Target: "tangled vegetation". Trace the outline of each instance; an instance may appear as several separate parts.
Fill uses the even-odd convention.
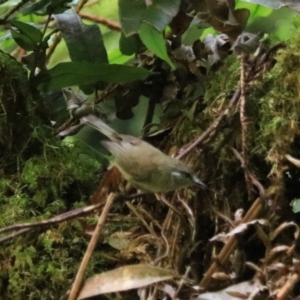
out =
[[[48,2],[28,3],[24,13],[48,16],[42,32],[38,27],[13,19],[13,11],[8,11],[0,21],[0,25],[8,26],[17,45],[16,52],[0,53],[1,90],[0,147],[0,201],[1,207],[0,230],[0,299],[65,299],[71,288],[69,299],[83,299],[94,296],[100,299],[175,299],[231,299],[237,295],[245,299],[295,299],[299,294],[299,178],[300,156],[299,99],[300,36],[295,18],[293,36],[285,42],[271,41],[259,34],[250,34],[244,31],[250,14],[247,9],[235,9],[232,3],[220,1],[219,6],[206,1],[177,1],[167,4],[157,0],[147,6],[143,1],[128,2],[119,0],[120,24],[79,13],[86,3],[78,3],[76,10],[68,9],[66,0],[56,6]],[[142,107],[144,121],[143,138],[166,153],[176,155],[194,170],[208,188],[204,189],[194,187],[162,195],[140,193],[124,183],[116,167],[106,171],[98,155],[78,139],[67,140],[83,129],[82,116],[93,113],[108,119],[113,115],[120,120],[132,119],[142,98],[147,98],[147,107]],[[104,24],[112,30],[121,31],[120,48],[123,54],[136,56],[129,66],[110,63],[98,26],[83,24],[80,17]],[[221,34],[207,35],[202,41],[198,37],[188,46],[183,43],[183,34],[191,28],[193,19],[207,24]],[[50,69],[48,62],[63,36],[72,62],[62,62]],[[87,278],[79,296],[73,298],[74,286],[81,290],[80,276]],[[81,259],[88,254],[90,259],[86,270],[80,271]],[[134,22],[127,22],[134,9],[144,15],[144,20],[133,15]],[[156,107],[161,107],[160,124],[154,124]],[[21,63],[12,57],[16,53],[26,54]],[[113,113],[104,113],[107,103],[114,104]],[[56,95],[64,113],[58,113],[59,106],[53,108]],[[60,90],[73,85],[72,90]]]

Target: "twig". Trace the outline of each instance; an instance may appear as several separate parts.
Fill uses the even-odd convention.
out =
[[[299,280],[299,274],[295,273],[287,280],[287,281],[284,285],[279,291],[276,296],[276,300],[282,300],[286,299],[286,298],[289,293],[294,287]]]
[[[100,233],[103,227],[108,214],[110,208],[112,204],[117,197],[117,195],[112,193],[108,196],[107,201],[99,218],[91,239],[80,266],[78,271],[73,285],[72,286],[71,291],[69,295],[68,300],[75,300],[80,290],[82,283],[84,274],[90,259],[97,243],[100,235]]]
[[[34,229],[34,228],[38,228],[48,226],[66,221],[91,212],[98,208],[102,205],[102,203],[98,203],[98,204],[76,209],[56,216],[49,219],[38,222],[17,224],[5,227],[1,229],[0,228],[0,233],[18,229],[21,229],[16,232],[12,233],[1,238],[0,239],[0,244],[12,239],[24,233]]]
[[[102,91],[101,89],[101,94],[94,100],[94,104],[97,104],[102,102],[109,96],[117,89],[119,85],[117,84],[111,84],[107,85]]]
[[[163,240],[165,243],[165,250],[163,254],[161,254],[162,249],[160,248],[158,248],[157,252],[159,256],[157,257],[156,258],[153,263],[155,265],[159,263],[164,258],[169,256],[170,248],[170,246],[167,238],[165,234],[166,228],[165,229],[163,225],[163,227],[161,232],[161,236]],[[173,213],[173,212],[170,208],[169,211],[172,215]]]
[[[83,7],[88,1],[89,0],[80,0],[77,5],[75,11],[76,9],[76,11],[78,14]]]
[[[251,184],[249,176],[249,171],[248,148],[248,118],[246,114],[246,89],[245,66],[245,55],[241,53],[240,74],[240,82],[241,92],[239,110],[240,114],[241,134],[241,145],[242,155],[241,153],[242,159],[242,166],[244,170],[244,175],[248,193],[248,199],[251,200]]]
[[[227,242],[224,246],[221,251],[217,257],[217,262],[214,262],[210,267],[199,284],[203,289],[207,289],[209,285],[212,276],[218,269],[218,265],[223,265],[227,261],[229,257],[236,247],[237,243],[237,240],[235,236],[231,236]],[[256,218],[259,214],[263,208],[263,203],[262,199],[258,198],[252,205],[243,219],[241,223],[246,223]]]
[[[139,213],[131,203],[127,201],[127,202],[124,203],[127,205],[127,206],[133,213],[141,222],[145,227],[151,235],[152,235],[157,239],[158,237],[154,230],[150,227],[146,221]]]
[[[16,237],[21,235],[32,230],[32,228],[24,228],[26,229],[21,229],[16,232],[14,232],[1,238],[0,239],[0,244],[15,238]]]
[[[172,231],[171,234],[172,238],[170,241],[170,247],[169,262],[171,266],[175,265],[180,266],[178,265],[183,263],[177,257],[182,258],[181,252],[182,254],[182,249],[180,249],[180,253],[176,258],[176,254],[178,254],[178,252],[179,248],[177,247],[176,246],[177,243],[177,246],[180,239],[179,237],[182,235],[184,235],[184,230],[183,232],[182,224],[180,218],[176,218],[174,221],[172,228],[171,227]],[[183,249],[185,248],[184,246]]]
[[[62,38],[61,33],[59,32],[54,36],[52,44],[49,46],[46,57],[46,62],[48,62],[49,61],[57,46],[60,42]]]
[[[139,211],[141,211],[147,218],[151,220],[151,223],[155,226],[160,230],[162,229],[162,228],[158,221],[153,218],[149,212],[142,207],[139,207]]]
[[[265,199],[265,190],[260,182],[255,177],[255,176],[250,173],[248,175],[250,180],[252,184],[256,186],[259,192],[260,196],[260,198]],[[236,149],[232,148],[231,148],[234,154],[239,160],[240,161],[242,166],[244,165],[242,156],[238,153]]]
[[[237,102],[239,100],[241,91],[239,87],[232,97],[228,106],[219,116],[208,129],[204,132],[189,146],[180,153],[177,157],[179,159],[183,158],[185,156],[189,153],[196,147],[200,145],[207,137],[219,127],[222,120],[227,117],[229,113],[232,108]]]
[[[117,31],[121,31],[121,27],[119,23],[109,20],[105,18],[93,15],[86,13],[84,13],[80,12],[79,15],[81,18],[89,20],[94,22],[97,23],[104,25],[110,29],[113,30]]]
[[[143,129],[143,135],[147,135],[147,133],[149,133],[150,128],[149,124],[152,123],[153,118],[157,101],[160,97],[157,95],[157,91],[156,90],[152,92],[149,98],[149,100],[146,115],[144,122]]]
[[[87,206],[88,207],[79,208],[56,216],[51,218],[50,219],[32,223],[24,223],[12,225],[2,228],[0,228],[0,233],[18,229],[32,228],[39,227],[47,226],[63,222],[67,220],[72,219],[76,217],[90,212],[94,210],[99,207],[102,203],[99,203],[99,204]]]
[[[185,273],[181,278],[179,283],[177,289],[172,297],[172,300],[180,299],[178,297],[178,295],[179,293],[184,286],[184,285],[186,282],[186,278],[188,278],[188,276],[191,271],[191,266],[187,266],[189,267],[186,267],[186,269]]]
[[[0,21],[0,24],[4,24],[11,15],[12,15],[18,10],[25,4],[31,0],[23,0],[17,4],[2,17]]]

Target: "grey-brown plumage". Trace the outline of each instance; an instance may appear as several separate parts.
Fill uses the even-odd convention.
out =
[[[196,183],[205,186],[187,166],[182,162],[165,154],[145,141],[135,137],[127,135],[119,134],[100,119],[93,115],[89,115],[82,118],[83,122],[91,126],[99,131],[110,139],[110,141],[102,141],[103,146],[113,155],[112,165],[115,165],[120,171],[124,178],[137,188],[146,191],[157,193],[161,192],[163,193],[186,187]]]

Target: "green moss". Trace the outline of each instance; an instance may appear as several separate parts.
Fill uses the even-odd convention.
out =
[[[300,77],[299,73],[300,63],[300,38],[299,34],[295,34],[292,39],[288,41],[288,46],[281,50],[276,57],[277,63],[272,71],[265,75],[263,80],[257,84],[251,96],[252,101],[256,101],[259,105],[259,115],[256,117],[259,124],[259,130],[256,136],[256,147],[253,151],[258,154],[265,155],[270,163],[277,164],[282,163],[283,157],[286,153],[291,153],[293,146],[294,139],[299,135],[300,131],[299,125],[300,105]]]
[[[293,37],[287,42],[287,46],[278,51],[275,57],[277,61],[274,68],[268,71],[261,77],[248,83],[246,97],[246,114],[248,118],[246,138],[247,168],[264,186],[268,195],[274,195],[274,199],[285,201],[284,188],[284,172],[289,166],[284,155],[289,154],[299,157],[300,153],[295,143],[300,134],[299,120],[300,112],[300,35],[296,30]],[[231,210],[240,207],[247,207],[248,193],[245,184],[245,176],[241,161],[233,154],[233,149],[242,155],[243,148],[242,139],[242,130],[238,105],[235,110],[231,111],[213,134],[209,142],[202,144],[203,153],[199,162],[199,166],[194,165],[195,169],[201,170],[200,178],[204,178],[212,184],[212,188],[220,193],[219,197],[223,202],[219,204],[221,210],[230,208]],[[232,95],[239,85],[239,62],[237,58],[231,57],[226,60],[221,68],[215,75],[204,97],[204,101],[207,106],[197,117],[198,128],[207,129],[227,107]],[[257,195],[253,190],[253,197]]]
[[[223,63],[220,69],[214,74],[213,79],[210,83],[210,87],[207,90],[205,94],[204,101],[209,105],[215,104],[217,100],[217,102],[223,99],[232,93],[232,90],[236,89],[239,78],[239,62],[236,57],[236,56],[232,55],[227,57]]]
[[[20,173],[0,180],[0,200],[1,210],[0,227],[25,222],[35,222],[39,220],[44,220],[67,211],[75,207],[86,205],[98,182],[96,173],[100,163],[85,149],[76,146],[71,148],[63,144],[54,138],[47,138],[45,133],[42,155],[36,155],[24,162],[24,166]],[[88,238],[87,240],[78,221],[71,221],[52,226],[45,231],[34,230],[3,245],[0,257],[0,293],[3,299],[55,299],[64,294],[69,287],[77,271],[78,266],[86,249]],[[89,268],[89,274],[95,271],[95,264],[91,264]],[[101,264],[101,259],[98,259],[96,271]]]

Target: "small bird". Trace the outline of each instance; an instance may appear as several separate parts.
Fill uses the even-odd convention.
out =
[[[123,177],[135,187],[139,189],[153,193],[164,193],[186,187],[195,184],[199,184],[204,187],[206,187],[204,183],[198,179],[194,172],[187,167],[184,163],[175,158],[170,157],[148,143],[138,138],[128,135],[119,134],[104,122],[104,121],[93,115],[89,115],[81,118],[82,122],[96,129],[109,138],[110,141],[102,141],[101,143],[114,157],[111,164],[119,169]]]

